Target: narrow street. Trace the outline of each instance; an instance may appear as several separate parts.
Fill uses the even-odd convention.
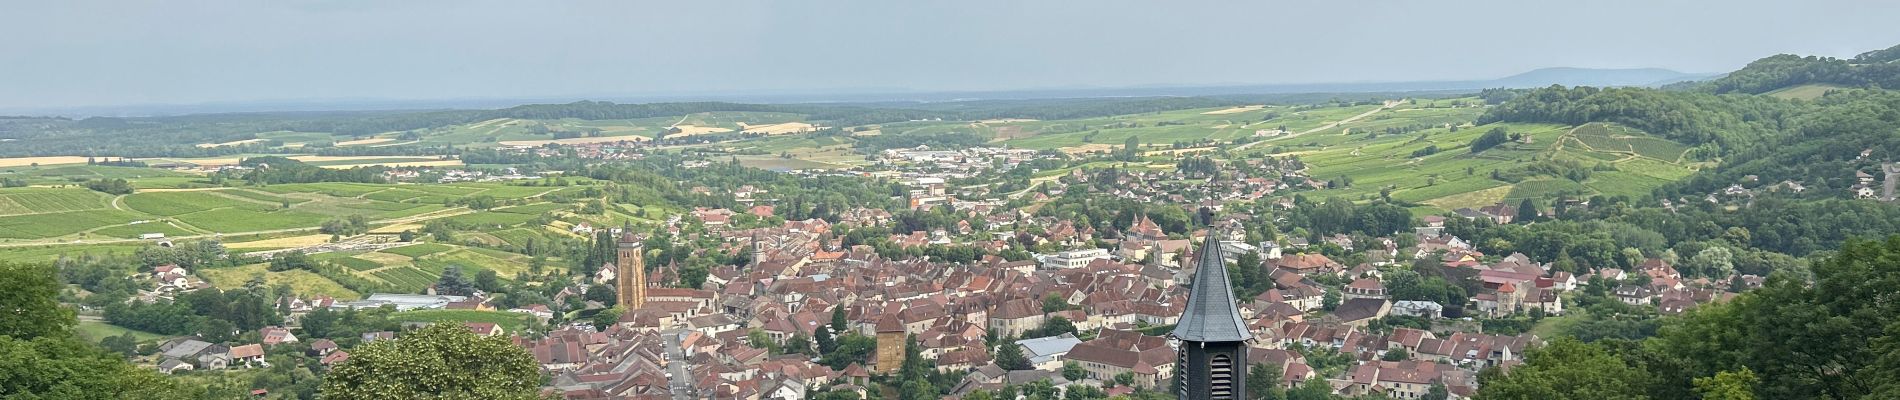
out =
[[[675,400],[690,400],[696,398],[695,390],[692,385],[692,380],[686,368],[688,364],[681,343],[682,336],[690,331],[676,329],[662,332],[666,346],[665,351],[670,360],[665,368],[670,375],[669,390]]]

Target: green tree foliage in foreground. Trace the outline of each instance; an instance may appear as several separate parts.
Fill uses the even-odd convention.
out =
[[[343,362],[327,375],[322,387],[323,398],[335,400],[361,399],[539,399],[540,373],[536,362],[527,351],[501,337],[478,337],[459,324],[437,324],[420,330],[406,332],[396,340],[374,342],[354,349],[348,361]]]
[[[1752,398],[1775,399],[1891,399],[1900,394],[1900,306],[1895,306],[1895,288],[1900,287],[1900,235],[1879,242],[1849,241],[1832,257],[1813,265],[1814,282],[1774,276],[1763,288],[1751,291],[1727,303],[1703,306],[1680,318],[1667,320],[1657,337],[1638,342],[1610,338],[1589,344],[1562,338],[1528,353],[1526,363],[1503,374],[1491,370],[1481,375],[1478,399],[1637,399]]]
[[[72,313],[55,303],[59,287],[51,266],[0,263],[0,399],[185,399],[197,397],[191,391],[150,371],[137,368],[123,361],[119,355],[102,350],[75,337],[69,329],[76,324]]]
[[[0,267],[0,336],[24,339],[62,335],[76,323],[70,310],[60,307],[55,298],[61,286],[51,265],[33,265],[2,263]]]

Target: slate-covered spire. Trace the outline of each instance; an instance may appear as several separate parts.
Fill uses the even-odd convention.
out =
[[[1201,213],[1208,230],[1196,262],[1196,271],[1192,281],[1191,292],[1186,307],[1172,335],[1180,340],[1195,342],[1237,342],[1249,340],[1252,336],[1238,310],[1220,246],[1218,229],[1213,227],[1211,212],[1203,209]]]

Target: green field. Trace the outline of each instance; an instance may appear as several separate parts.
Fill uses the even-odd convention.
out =
[[[1828,84],[1807,84],[1787,87],[1764,93],[1764,95],[1785,99],[1790,99],[1813,100],[1821,97],[1830,91],[1837,90],[1852,89],[1850,88]]]
[[[0,216],[99,209],[108,207],[108,195],[86,189],[72,188],[8,188],[0,190]]]
[[[108,337],[115,337],[130,333],[139,343],[143,343],[166,339],[170,336],[125,328],[98,321],[81,320],[75,327],[76,334],[90,342],[96,343]]]
[[[352,299],[361,298],[360,294],[342,286],[334,281],[312,272],[303,270],[295,270],[272,272],[267,270],[267,264],[253,264],[228,268],[206,268],[194,272],[217,288],[229,290],[243,288],[247,282],[255,276],[263,276],[268,286],[289,285],[295,293],[306,295],[326,295],[341,299]]]
[[[433,243],[421,243],[398,247],[381,250],[381,252],[396,254],[411,257],[418,257],[452,250],[453,246]]]

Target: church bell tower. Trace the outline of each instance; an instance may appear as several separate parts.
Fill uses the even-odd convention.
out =
[[[1179,340],[1177,373],[1178,395],[1180,399],[1207,400],[1242,399],[1246,392],[1247,341],[1253,338],[1238,310],[1222,252],[1219,230],[1212,227],[1211,212],[1203,208],[1201,215],[1209,230],[1201,246],[1186,308],[1170,336]]]
[[[643,261],[643,243],[635,236],[630,228],[625,228],[616,244],[616,282],[615,286],[618,304],[630,311],[641,308],[644,304],[646,297],[646,279]]]

